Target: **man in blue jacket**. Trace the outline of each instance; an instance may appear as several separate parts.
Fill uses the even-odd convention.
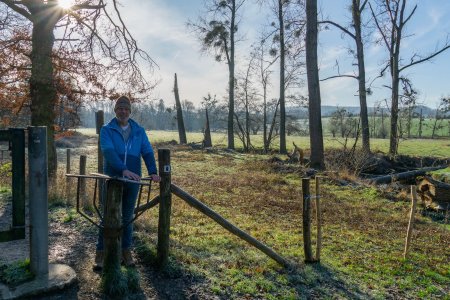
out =
[[[140,181],[141,177],[141,157],[143,158],[149,175],[153,181],[159,182],[160,178],[157,174],[155,159],[153,150],[145,131],[139,124],[130,118],[131,110],[131,103],[128,97],[122,96],[117,99],[114,109],[116,117],[101,128],[100,137],[100,145],[104,158],[104,173],[113,177],[125,177],[132,180]],[[130,224],[123,229],[122,238],[122,260],[125,266],[135,266],[131,253],[133,227],[131,221],[133,217],[135,205],[139,188],[139,184],[129,183],[125,183],[123,188],[122,207],[122,224]],[[100,229],[97,246],[94,269],[100,271],[103,267],[103,233]]]

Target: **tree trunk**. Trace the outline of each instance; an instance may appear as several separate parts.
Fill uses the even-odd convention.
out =
[[[228,149],[235,149],[234,142],[234,95],[235,77],[234,73],[235,69],[235,39],[234,41],[235,33],[235,17],[236,11],[235,0],[232,0],[232,10],[230,29],[230,50],[229,73],[229,103],[228,126]]]
[[[250,148],[250,115],[249,110],[248,95],[246,95],[246,104],[245,108],[246,112],[245,124],[246,146],[246,152],[248,152]]]
[[[398,57],[396,54],[393,60],[393,68],[392,81],[391,112],[390,141],[389,154],[394,157],[397,153],[398,145],[398,112],[399,84],[398,60]]]
[[[177,120],[180,143],[181,144],[187,144],[186,132],[185,129],[183,117],[182,108],[180,100],[179,95],[177,80],[177,75],[175,72],[174,87],[174,91],[176,104],[177,114]]]
[[[411,134],[412,120],[412,115],[413,107],[410,106],[408,109],[408,114],[407,129],[408,139],[411,138]]]
[[[209,119],[208,110],[206,107],[206,123],[204,135],[204,142],[203,146],[206,147],[212,147],[212,142],[211,137],[210,126]]]
[[[264,83],[263,92],[263,135],[263,141],[264,153],[267,153],[268,151],[267,129],[267,89],[265,84]]]
[[[418,134],[419,138],[423,137],[422,136],[422,130],[423,114],[422,110],[421,108],[420,113],[419,123]]]
[[[280,131],[279,129],[280,135],[280,154],[287,154],[286,143],[286,131],[285,126],[286,121],[285,102],[285,51],[284,30],[283,7],[283,1],[279,0],[278,3],[279,4],[278,13],[280,36],[280,83],[279,89],[280,87]]]
[[[368,115],[367,109],[366,90],[365,66],[364,57],[364,51],[361,32],[361,21],[360,0],[353,0],[353,20],[355,28],[355,38],[357,51],[358,67],[359,74],[358,77],[359,88],[360,110],[360,116],[362,128],[362,149],[364,153],[370,153],[370,137]]]
[[[322,128],[321,115],[321,103],[319,79],[318,68],[317,45],[318,34],[317,21],[317,0],[307,0],[306,3],[307,26],[306,37],[306,57],[307,73],[309,102],[309,120],[310,138],[311,150],[310,163],[311,167],[322,169],[324,168],[324,152]]]
[[[48,168],[48,174],[50,178],[55,178],[57,167],[57,158],[56,149],[54,141],[54,124],[56,115],[54,111],[57,99],[57,95],[53,77],[52,52],[54,41],[53,29],[55,25],[51,19],[45,15],[45,8],[42,13],[37,15],[34,19],[32,34],[31,71],[30,85],[31,105],[31,126],[47,126],[47,132]]]

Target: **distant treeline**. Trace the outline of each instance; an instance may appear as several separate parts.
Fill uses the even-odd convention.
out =
[[[450,136],[450,114],[440,114],[437,110],[422,106],[400,109],[399,128],[400,137],[404,138],[421,137],[433,138]],[[132,110],[132,117],[148,130],[177,130],[177,120],[176,109],[172,106],[167,106],[162,99],[156,102],[134,104]],[[355,137],[360,130],[359,117],[359,107],[322,106],[324,135],[347,137]],[[368,110],[369,114],[370,134],[372,138],[388,138],[390,133],[389,124],[390,114],[388,108],[370,107]],[[306,107],[288,107],[287,112],[287,123],[286,127],[288,135],[309,135],[308,112]],[[205,109],[196,107],[189,101],[184,100],[182,106],[184,123],[187,131],[196,132],[204,132],[206,120]],[[106,123],[114,117],[112,102],[107,102],[99,102],[90,107],[83,107],[80,111],[80,127],[95,128],[95,112],[103,109]],[[211,131],[227,131],[227,107],[223,105],[213,105],[208,108]],[[263,119],[261,113],[256,109],[250,114],[250,122],[251,134],[261,134],[263,127]],[[272,120],[275,112],[274,104],[268,111],[268,120]],[[274,129],[277,136],[279,128],[279,116],[276,117]],[[244,112],[236,112],[236,118],[244,117]]]

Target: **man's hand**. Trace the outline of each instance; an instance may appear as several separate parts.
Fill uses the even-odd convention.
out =
[[[152,181],[156,182],[160,182],[161,180],[160,176],[159,176],[155,174],[151,174],[150,177],[152,180]]]
[[[136,181],[140,181],[141,179],[139,175],[135,174],[135,173],[128,170],[124,170],[122,174],[123,176]]]

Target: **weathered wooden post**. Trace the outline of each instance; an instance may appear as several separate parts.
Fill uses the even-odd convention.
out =
[[[411,240],[412,233],[414,222],[414,216],[416,208],[417,200],[416,186],[411,186],[411,207],[408,226],[406,239],[404,253],[404,258],[406,259],[408,254]]]
[[[304,243],[305,263],[309,263],[314,262],[312,253],[311,240],[311,208],[310,185],[310,178],[302,178],[302,187],[303,209],[303,235]]]
[[[10,128],[11,136],[11,140],[13,147],[11,155],[12,157],[12,199],[13,197],[12,206],[12,228],[21,228],[21,234],[17,234],[17,237],[25,238],[25,185],[24,181],[25,175],[25,134],[24,129],[18,128]]]
[[[170,149],[158,149],[159,173],[161,178],[160,187],[160,197],[159,214],[158,233],[157,256],[158,265],[161,267],[165,267],[168,263],[169,251],[170,220],[171,210],[171,176],[170,153]]]
[[[86,192],[86,179],[82,177],[80,179],[79,177],[80,183],[80,192],[82,207],[84,208],[88,208],[89,205],[88,204]],[[82,175],[86,175],[86,163],[87,159],[86,155],[82,155],[80,156],[79,167],[79,174]]]
[[[67,148],[66,151],[66,174],[71,174],[71,152],[70,148]],[[70,203],[71,193],[71,188],[70,184],[71,182],[71,178],[66,176],[66,197],[68,202]]]
[[[98,137],[98,145],[97,156],[98,168],[98,172],[101,173],[103,172],[103,155],[101,151],[100,142],[100,131],[102,127],[104,124],[104,112],[101,110],[100,110],[95,113],[96,119],[96,132],[99,136]]]
[[[46,275],[49,271],[48,256],[48,181],[47,158],[47,129],[44,125],[37,127],[28,127],[29,166],[29,203],[30,225],[30,270],[37,276]]]
[[[103,154],[101,150],[100,141],[100,133],[101,129],[104,124],[104,114],[103,110],[100,110],[95,113],[96,123],[96,132],[98,135],[97,157],[97,172],[99,173],[103,173],[103,169],[104,163]],[[99,195],[100,203],[103,203],[104,192],[103,191],[105,179],[100,179],[99,182]]]
[[[317,235],[316,256],[316,261],[318,262],[320,261],[320,257],[322,240],[322,220],[321,216],[320,197],[320,183],[318,175],[317,177],[316,175],[315,180],[316,208],[317,228]]]
[[[104,204],[104,220],[103,224],[104,248],[104,254],[103,283],[105,292],[109,294],[115,289],[116,279],[122,275],[120,268],[121,249],[122,203],[123,183],[114,179],[106,180],[106,185],[107,191],[106,200]]]

